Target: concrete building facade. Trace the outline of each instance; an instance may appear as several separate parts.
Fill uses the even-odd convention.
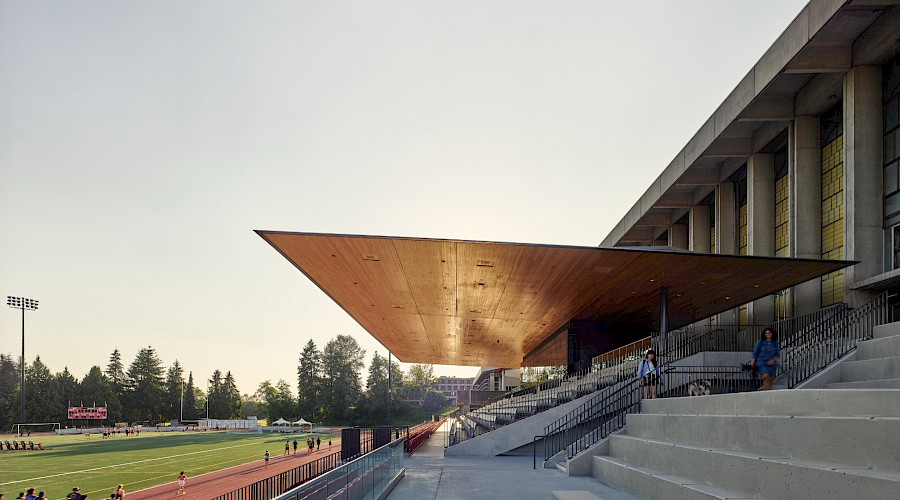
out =
[[[602,242],[600,246],[668,246],[704,253],[853,260],[855,265],[735,308],[731,311],[699,321],[723,324],[767,324],[842,302],[858,307],[880,292],[900,284],[900,104],[900,8],[895,1],[841,1],[813,0],[807,5]]]
[[[436,390],[440,391],[445,397],[450,405],[457,405],[457,391],[470,391],[474,382],[474,377],[465,378],[457,377],[440,376],[435,385]]]

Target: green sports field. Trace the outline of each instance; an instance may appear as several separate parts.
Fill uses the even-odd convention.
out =
[[[14,499],[18,493],[32,486],[38,491],[45,491],[49,499],[61,499],[76,486],[93,498],[107,498],[119,483],[124,484],[126,492],[132,492],[152,486],[173,481],[182,469],[189,477],[261,459],[266,449],[275,454],[282,453],[285,434],[227,434],[223,432],[144,432],[138,437],[118,437],[103,439],[96,433],[89,439],[81,435],[65,436],[48,435],[34,436],[25,439],[43,443],[44,451],[8,451],[4,448],[0,453],[0,492],[5,495],[4,500]],[[294,434],[303,445],[308,436],[327,438],[324,434]],[[12,440],[11,436],[0,436],[0,441]]]

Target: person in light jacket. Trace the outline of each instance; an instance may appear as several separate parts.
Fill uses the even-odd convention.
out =
[[[780,356],[780,346],[777,340],[777,335],[773,328],[766,328],[763,333],[761,339],[757,341],[754,347],[750,364],[756,367],[762,377],[762,385],[760,390],[771,390],[773,386],[773,382],[777,371],[777,363]]]
[[[645,397],[649,399],[655,399],[657,395],[657,386],[659,382],[659,368],[654,351],[651,349],[647,351],[644,360],[641,360],[638,370],[637,377],[640,381],[640,384],[644,387]]]

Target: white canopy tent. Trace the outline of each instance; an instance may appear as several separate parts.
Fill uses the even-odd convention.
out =
[[[289,421],[284,419],[285,418],[280,418],[274,422],[273,421],[273,425],[286,425],[291,423]]]
[[[297,425],[301,427],[301,431],[303,425],[309,425],[310,429],[310,433],[312,430],[313,422],[309,422],[302,418],[299,419],[299,420],[292,423],[292,425]]]

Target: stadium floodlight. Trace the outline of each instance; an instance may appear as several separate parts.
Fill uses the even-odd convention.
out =
[[[7,296],[8,307],[22,310],[22,343],[21,372],[21,384],[20,388],[21,398],[20,423],[26,423],[26,418],[25,395],[24,391],[25,385],[25,310],[33,311],[38,309],[39,300],[20,297]]]

